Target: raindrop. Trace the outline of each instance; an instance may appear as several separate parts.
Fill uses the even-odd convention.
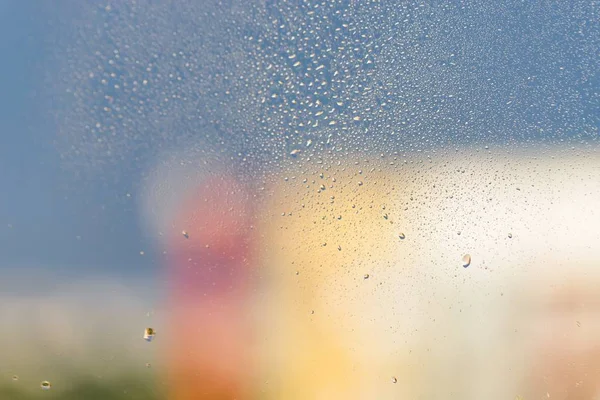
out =
[[[394,383],[394,384],[398,382],[397,378],[395,376],[393,377],[392,378],[392,383]]]
[[[508,233],[508,238],[512,238],[512,233]]]
[[[146,328],[144,332],[143,339],[149,342],[151,342],[152,341],[155,335],[155,330],[152,328]]]
[[[151,365],[150,363],[146,363],[145,365],[148,369],[149,367],[150,369]]]
[[[40,387],[44,390],[49,390],[51,387],[51,383],[48,381],[42,381],[40,385]]]
[[[369,274],[365,274],[364,277],[365,281],[367,279],[369,279],[370,275]]]
[[[402,232],[400,232],[398,236],[399,236],[399,239],[404,240],[405,238],[405,234]]]
[[[189,235],[187,231],[183,230],[182,233],[183,236],[187,239],[189,239]]]
[[[19,379],[20,378],[16,375],[13,375],[12,378],[13,381],[18,381]]]
[[[463,266],[465,268],[469,267],[471,263],[471,256],[469,254],[465,254],[462,258]]]

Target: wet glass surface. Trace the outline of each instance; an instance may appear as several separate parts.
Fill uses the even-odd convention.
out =
[[[595,2],[501,2],[283,1],[187,1],[31,2],[6,1],[0,4],[1,55],[0,88],[0,399],[211,399],[600,399],[600,219],[599,86],[600,8]]]

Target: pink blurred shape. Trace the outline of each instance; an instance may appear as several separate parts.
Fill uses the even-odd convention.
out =
[[[249,279],[251,275],[253,234],[252,223],[253,210],[248,189],[238,181],[230,177],[210,177],[182,203],[178,210],[174,225],[181,231],[169,238],[169,257],[168,261],[170,324],[174,340],[168,344],[170,398],[174,400],[207,399],[240,399],[247,398],[252,369],[251,338],[250,324],[247,320],[250,288]]]

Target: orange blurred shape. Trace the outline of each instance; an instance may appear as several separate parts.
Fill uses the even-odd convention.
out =
[[[209,179],[190,196],[186,199],[178,210],[174,225],[179,230],[170,237],[168,266],[169,285],[170,325],[172,341],[168,345],[170,399],[174,400],[217,399],[244,399],[251,380],[249,376],[252,361],[249,349],[251,337],[250,326],[246,319],[249,290],[252,244],[252,206],[247,189],[236,180],[226,177],[214,177]]]

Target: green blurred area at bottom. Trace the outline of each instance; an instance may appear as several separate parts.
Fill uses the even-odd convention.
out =
[[[166,398],[164,391],[151,384],[146,380],[127,379],[109,382],[85,381],[73,383],[72,387],[68,388],[44,390],[40,388],[38,393],[29,388],[20,388],[18,382],[12,382],[15,384],[5,384],[0,387],[0,400],[36,400],[40,399],[49,400],[120,400],[161,400]]]

